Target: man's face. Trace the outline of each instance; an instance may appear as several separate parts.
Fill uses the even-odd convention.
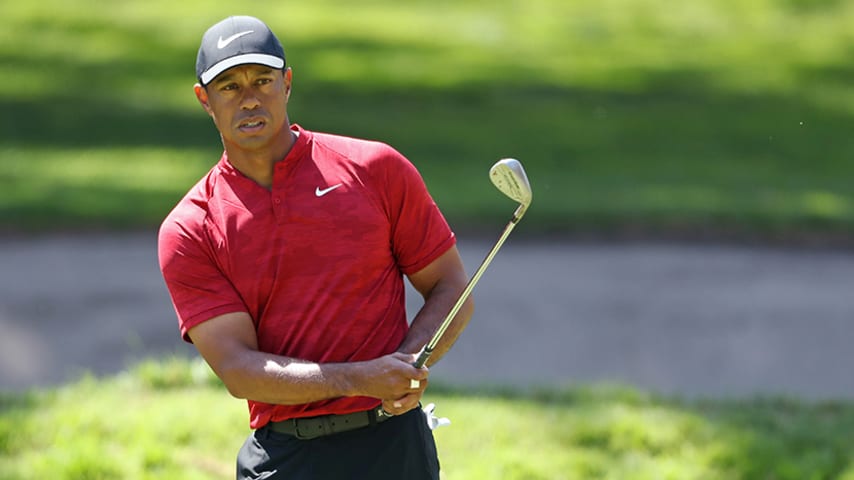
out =
[[[205,109],[211,116],[220,133],[227,148],[236,148],[244,150],[256,150],[271,146],[276,140],[282,138],[281,133],[282,129],[287,127],[287,104],[290,92],[292,73],[290,69],[283,71],[260,65],[241,65],[225,71],[204,87],[197,84],[195,90],[198,99]]]

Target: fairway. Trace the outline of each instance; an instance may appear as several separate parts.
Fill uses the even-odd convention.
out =
[[[803,0],[700,1],[677,5],[655,0],[597,1],[532,0],[492,2],[364,2],[355,10],[331,0],[302,4],[258,3],[241,7],[243,12],[265,18],[281,36],[295,77],[291,119],[307,128],[387,141],[418,165],[436,199],[457,229],[488,227],[503,218],[506,205],[483,179],[483,171],[500,157],[520,158],[538,189],[537,204],[526,221],[534,232],[597,232],[778,239],[809,233],[847,237],[854,220],[854,199],[847,182],[854,174],[854,72],[851,60],[854,8],[850,2]],[[47,1],[28,4],[5,2],[0,8],[6,41],[0,44],[0,68],[10,72],[0,102],[7,114],[0,119],[0,212],[5,230],[154,227],[188,187],[217,160],[220,148],[215,130],[191,93],[197,41],[206,26],[234,11],[202,2],[133,1],[105,4],[93,0]]]

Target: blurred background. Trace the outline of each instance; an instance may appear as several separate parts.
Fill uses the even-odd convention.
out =
[[[360,2],[358,8],[337,1],[259,2],[233,7],[197,2],[45,1],[25,5],[3,2],[2,61],[6,87],[2,90],[2,229],[12,231],[140,229],[154,227],[193,181],[206,171],[221,151],[216,131],[193,97],[194,62],[200,36],[210,24],[238,11],[264,18],[280,36],[295,77],[290,119],[306,127],[387,141],[409,156],[423,172],[437,200],[457,228],[489,226],[505,217],[505,206],[493,201],[490,183],[480,181],[485,167],[500,157],[519,157],[537,183],[537,206],[526,219],[528,232],[637,234],[736,238],[848,237],[853,215],[850,190],[854,62],[851,2],[836,0],[710,0],[669,6],[657,0],[445,2]]]
[[[3,3],[0,57],[6,87],[0,90],[0,226],[5,247],[5,385],[16,388],[73,378],[69,371],[109,372],[138,357],[165,352],[194,353],[175,337],[174,318],[156,269],[155,232],[162,218],[219,157],[222,148],[216,130],[193,96],[195,51],[206,27],[233,13],[263,18],[281,38],[295,79],[289,117],[306,128],[386,141],[413,160],[461,240],[474,242],[463,253],[472,272],[514,208],[486,180],[487,169],[500,157],[521,158],[535,187],[534,203],[512,240],[532,258],[518,259],[505,247],[507,273],[497,273],[480,288],[479,314],[504,326],[539,319],[542,335],[578,343],[563,361],[540,366],[516,363],[519,380],[619,380],[670,393],[743,394],[764,390],[754,377],[718,384],[705,378],[688,385],[665,365],[684,365],[694,338],[719,339],[706,346],[710,360],[739,338],[748,354],[774,366],[815,325],[830,339],[847,338],[850,248],[854,239],[854,161],[854,3],[830,0],[704,1],[675,6],[652,0],[593,1],[407,2],[368,1],[353,9],[343,2],[256,2],[237,9],[200,2],[74,2]],[[19,361],[35,328],[68,328],[89,342],[99,326],[113,324],[113,335],[98,331],[104,344],[68,343],[67,352],[116,351],[122,361],[66,361],[64,370]],[[480,321],[459,350],[474,364],[486,336],[498,344],[529,337]],[[690,325],[679,350],[644,363],[626,351],[662,352],[644,332],[675,332],[671,324]],[[816,391],[772,382],[766,390],[822,397],[854,394],[854,379],[841,382],[832,376],[828,387]],[[502,306],[501,284],[520,289],[515,309]],[[823,363],[842,366],[851,358],[842,346]],[[768,343],[786,323],[798,325],[784,341]],[[727,371],[743,375],[745,358],[737,356]],[[788,255],[760,257],[761,249],[787,249]],[[723,298],[720,288],[735,288],[744,298]],[[759,328],[755,342],[744,342],[743,331]],[[95,309],[109,307],[102,322],[93,319]],[[567,365],[590,365],[570,376]],[[615,332],[595,339],[605,324]],[[592,367],[617,358],[606,371]],[[631,276],[637,280],[625,288],[618,283]],[[652,252],[630,246],[658,245]],[[678,296],[673,288],[694,288]],[[631,370],[647,363],[643,374]]]
[[[627,0],[369,1],[255,2],[227,5],[196,0],[0,2],[0,110],[0,388],[5,408],[24,402],[27,390],[59,388],[85,374],[112,375],[148,358],[195,357],[195,350],[178,339],[177,325],[156,265],[156,228],[174,204],[218,160],[222,148],[216,130],[193,96],[195,57],[201,35],[212,24],[233,13],[259,16],[279,35],[295,77],[289,119],[308,129],[385,141],[412,159],[458,236],[468,270],[472,273],[514,210],[487,180],[486,170],[501,157],[522,160],[534,188],[534,204],[477,289],[478,311],[469,329],[434,374],[449,385],[507,385],[523,389],[614,383],[647,392],[688,398],[739,399],[779,395],[806,401],[852,401],[854,392],[852,339],[854,240],[854,3],[846,0]],[[821,478],[842,478],[848,462],[834,457],[831,473]],[[0,453],[12,443],[0,427]]]

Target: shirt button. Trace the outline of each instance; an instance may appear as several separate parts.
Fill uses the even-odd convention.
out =
[[[273,200],[276,205],[281,204],[281,199],[279,197],[275,197]]]

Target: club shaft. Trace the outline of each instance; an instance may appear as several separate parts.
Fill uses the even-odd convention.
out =
[[[500,237],[484,259],[474,274],[468,282],[465,288],[452,308],[429,342],[422,349],[417,359],[413,364],[417,369],[424,366],[446,331],[459,311],[470,295],[475,286],[496,254],[521,218],[521,214],[524,214],[524,209],[520,207],[515,213],[513,218],[505,227]]]

